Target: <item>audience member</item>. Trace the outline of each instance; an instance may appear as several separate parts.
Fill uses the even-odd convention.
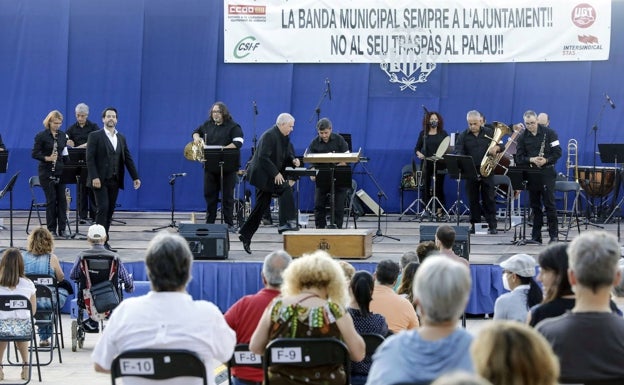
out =
[[[503,270],[502,278],[503,286],[508,292],[503,294],[496,299],[494,310],[494,319],[503,320],[514,320],[522,323],[526,322],[528,312],[530,308],[542,301],[542,291],[533,278],[535,274],[535,268],[536,264],[534,258],[526,254],[516,254],[500,263],[500,265]]]
[[[415,262],[420,263],[420,260],[418,255],[416,251],[408,251],[402,254],[400,261],[400,270],[399,275],[397,278],[397,282],[394,287],[394,291],[398,291],[400,284],[402,280],[402,273],[406,265],[411,262]]]
[[[356,271],[354,267],[350,263],[343,260],[338,261],[344,273],[347,283],[350,283],[352,278],[354,275]]]
[[[417,328],[420,325],[413,306],[411,302],[394,292],[393,288],[397,280],[399,272],[399,265],[394,261],[387,259],[378,263],[375,273],[375,284],[373,294],[373,298],[370,304],[370,310],[375,313],[378,313],[385,317],[387,323],[390,329],[394,334],[404,330]]]
[[[610,296],[613,286],[619,283],[621,276],[618,266],[620,255],[620,249],[616,238],[604,231],[589,231],[583,233],[573,240],[568,248],[569,260],[568,276],[572,289],[576,296],[575,306],[571,311],[561,316],[544,320],[536,326],[537,330],[545,336],[552,346],[555,353],[559,358],[561,366],[561,382],[579,379],[588,380],[606,380],[617,379],[624,382],[624,367],[621,360],[624,355],[624,319],[614,314],[610,306]]]
[[[413,289],[412,291],[413,282],[416,272],[420,265],[420,263],[414,262],[409,262],[403,269],[401,277],[401,281],[398,288],[397,293],[410,301],[410,303],[414,304]]]
[[[373,357],[373,363],[369,373],[367,384],[396,384],[402,382],[414,383],[432,381],[442,374],[456,370],[474,371],[469,352],[469,348],[472,338],[468,332],[458,326],[458,320],[466,306],[471,286],[470,270],[464,265],[454,260],[441,256],[433,256],[426,259],[419,268],[413,286],[415,301],[423,325],[419,329],[406,331],[389,337],[377,350]]]
[[[113,312],[101,337],[94,349],[92,357],[97,372],[110,372],[112,360],[120,353],[132,349],[152,348],[157,349],[187,349],[195,352],[203,359],[207,373],[212,374],[217,366],[229,360],[233,353],[236,340],[235,332],[230,329],[218,307],[207,301],[193,299],[185,290],[191,276],[193,257],[186,240],[178,234],[161,231],[148,244],[145,260],[146,270],[152,289],[147,295],[125,299]],[[208,384],[215,385],[214,376],[208,375]],[[185,384],[201,383],[186,379]]]
[[[470,349],[475,368],[478,373],[494,385],[557,385],[559,373],[559,363],[550,345],[539,333],[525,324],[509,321],[494,321],[485,326],[478,334],[474,340]]]
[[[436,253],[438,251],[438,247],[437,247],[435,242],[433,241],[424,241],[419,243],[416,250],[419,260],[420,263],[424,262],[425,258]]]
[[[475,374],[470,373],[461,371],[458,371],[446,374],[439,377],[433,382],[429,385],[492,385],[490,382]]]
[[[130,293],[134,291],[134,283],[132,275],[130,274],[117,254],[105,248],[105,243],[107,239],[107,234],[103,225],[95,224],[89,227],[87,234],[87,240],[91,248],[80,252],[76,258],[70,272],[70,278],[77,283],[84,279],[84,274],[80,266],[80,261],[83,256],[90,256],[103,257],[112,256],[117,258],[118,262],[117,272],[119,279],[123,284],[126,292]],[[83,322],[83,326],[86,332],[91,333],[99,333],[99,323],[90,317]],[[82,296],[82,293],[77,294]]]
[[[17,335],[28,335],[32,334],[31,315],[35,314],[37,309],[36,296],[36,290],[34,284],[30,280],[25,277],[24,262],[21,254],[19,250],[15,248],[10,248],[5,250],[0,261],[0,295],[20,295],[30,300],[33,314],[29,314],[27,310],[17,310],[10,312],[0,312],[0,323],[3,324],[3,329],[9,329]],[[28,369],[29,355],[28,353],[29,341],[16,341],[15,344],[20,354],[23,364],[21,374],[21,379],[28,380]],[[0,381],[4,380],[5,376],[2,365],[2,358],[8,345],[8,341],[0,341]]]
[[[456,234],[454,228],[448,225],[442,225],[437,228],[435,236],[435,244],[438,249],[440,253],[469,267],[469,263],[466,259],[459,256],[455,254],[453,250],[453,246],[455,242]]]
[[[338,337],[344,341],[353,361],[361,361],[365,355],[365,345],[361,336],[357,333],[350,315],[343,306],[347,301],[347,290],[343,272],[338,263],[326,252],[318,250],[313,253],[304,255],[291,263],[283,273],[282,297],[276,299],[265,311],[251,339],[250,346],[251,351],[257,354],[262,354],[271,340],[282,337],[293,338]],[[344,384],[346,376],[345,368],[341,366],[298,367],[273,365],[268,368],[268,375],[272,384],[279,385],[283,384],[304,383],[313,378],[316,383],[331,384]]]
[[[48,275],[56,278],[59,283],[64,280],[64,273],[60,265],[58,257],[53,253],[54,247],[54,239],[52,234],[47,228],[39,227],[34,230],[27,238],[27,250],[23,255],[25,275],[36,274]],[[38,326],[38,332],[40,340],[39,346],[44,347],[50,346],[50,338],[52,334],[52,325],[48,323]],[[63,307],[69,294],[67,288],[59,286],[58,288],[59,306]],[[52,309],[53,304],[46,298],[37,298],[37,304],[40,309]]]
[[[374,288],[374,277],[368,271],[358,271],[354,275],[350,283],[350,289],[351,301],[347,310],[353,319],[355,328],[359,334],[372,333],[381,335],[385,337],[388,333],[389,329],[384,317],[380,314],[372,313],[369,308]],[[372,361],[371,356],[367,354],[365,358],[360,362],[352,362],[351,367],[351,385],[360,385],[365,384]]]
[[[264,311],[274,298],[280,295],[280,287],[283,281],[282,273],[291,262],[291,256],[283,250],[273,252],[266,256],[264,260],[261,274],[262,282],[264,286],[261,290],[254,294],[244,296],[231,306],[225,314],[225,319],[228,324],[236,333],[236,344],[248,344],[255,329]],[[233,381],[233,385],[261,385],[263,381],[263,369],[240,366],[232,368]]]
[[[619,284],[615,285],[613,289],[613,301],[621,312],[624,312],[624,279],[621,279]],[[624,259],[620,258],[618,264],[618,268],[622,277],[624,277]]]

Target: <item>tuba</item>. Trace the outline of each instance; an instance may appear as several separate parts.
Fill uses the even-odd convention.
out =
[[[193,161],[197,161],[201,162],[205,161],[204,156],[204,140],[200,138],[199,142],[192,141],[184,147],[184,155],[186,159]]]
[[[494,134],[492,138],[488,138],[492,140],[481,163],[480,170],[481,175],[485,177],[489,176],[496,167],[500,160],[504,154],[504,152],[501,152],[493,156],[489,154],[489,150],[494,146],[498,144],[505,135],[509,135],[511,131],[509,127],[501,122],[493,121],[492,124],[494,128]]]

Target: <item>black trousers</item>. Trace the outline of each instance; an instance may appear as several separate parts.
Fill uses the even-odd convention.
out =
[[[214,172],[204,171],[204,196],[207,204],[206,215],[206,223],[215,223],[216,219],[218,199],[221,191],[221,187],[220,172]],[[233,220],[234,190],[237,177],[236,172],[231,172],[223,174],[223,190],[222,209],[224,221],[228,225],[232,226],[234,222]]]
[[[296,221],[296,211],[292,188],[286,181],[282,185],[274,187],[273,191],[264,191],[257,188],[256,198],[256,202],[247,220],[240,229],[239,234],[248,239],[251,239],[257,230],[261,222],[263,215],[270,204],[273,194],[277,194],[280,198],[279,221],[280,225],[284,225],[289,221]]]
[[[82,177],[76,187],[77,195],[76,200],[80,199],[79,203],[78,212],[80,219],[86,219],[88,218],[95,219],[96,213],[95,197],[93,191],[86,186],[85,180]]]
[[[331,187],[315,187],[315,197],[314,195],[315,203],[314,211],[315,219],[315,225],[317,229],[327,228],[327,207],[329,207],[331,202]],[[342,228],[344,216],[346,191],[348,190],[344,188],[335,188],[335,203],[333,215],[334,215],[334,223],[337,228]]]
[[[94,188],[92,189],[94,193],[97,208],[95,221],[104,227],[106,231],[108,240],[110,240],[110,236],[109,229],[114,212],[119,191],[119,185],[116,177],[104,180],[102,183],[102,187],[98,189]]]
[[[554,189],[556,174],[553,167],[552,170],[544,170],[544,176],[542,189],[536,190],[529,190],[529,200],[533,215],[532,239],[541,240],[541,231],[543,224],[543,220],[544,212],[545,210],[548,223],[548,231],[551,238],[558,238],[558,220],[555,202]],[[544,211],[542,209],[542,204],[543,202]]]
[[[479,179],[468,179],[465,184],[469,202],[470,214],[470,220],[471,224],[480,223],[482,214],[484,216],[490,229],[496,229],[497,225],[496,214],[495,191],[495,187],[493,183],[493,178],[491,175],[488,177],[482,177]]]
[[[39,176],[40,178],[40,183],[44,191],[46,199],[46,221],[47,229],[54,234],[56,232],[61,233],[65,232],[67,225],[67,203],[65,193],[66,185],[58,182],[59,178],[51,179],[50,174],[44,174]]]

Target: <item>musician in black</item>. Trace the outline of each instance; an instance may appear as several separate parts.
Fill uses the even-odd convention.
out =
[[[438,112],[432,111],[426,111],[422,123],[422,129],[419,135],[415,148],[415,154],[422,162],[421,167],[424,190],[424,200],[426,205],[432,196],[432,180],[434,169],[434,161],[425,159],[435,155],[445,138],[449,136],[444,129],[444,122],[443,118]],[[445,176],[441,171],[447,170],[444,161],[438,161],[436,166],[437,172],[435,184],[436,196],[443,205],[445,204],[444,182]],[[442,208],[438,208],[436,215],[443,216]]]
[[[67,225],[67,203],[65,193],[66,186],[61,180],[61,176],[63,172],[64,158],[67,154],[67,135],[60,129],[63,119],[63,115],[57,110],[52,110],[43,121],[44,130],[38,133],[35,137],[31,156],[35,159],[39,161],[38,172],[40,183],[44,191],[46,199],[46,222],[48,230],[57,237],[65,238],[65,232]]]
[[[468,155],[472,157],[478,176],[477,180],[467,180],[465,184],[469,202],[470,213],[471,233],[475,232],[474,223],[480,223],[482,214],[485,218],[488,224],[488,230],[489,234],[497,234],[496,206],[495,205],[495,188],[492,174],[486,177],[480,174],[480,166],[483,159],[487,152],[493,155],[503,150],[504,146],[501,144],[495,145],[488,149],[491,143],[494,132],[490,127],[483,126],[483,119],[480,111],[472,110],[467,113],[467,120],[469,128],[461,133],[458,138],[455,148],[456,153],[460,155]]]
[[[253,236],[259,227],[263,214],[269,205],[273,194],[283,196],[280,202],[280,224],[278,232],[299,230],[296,219],[297,214],[291,187],[283,174],[286,166],[300,167],[300,161],[289,149],[289,135],[294,129],[294,117],[287,113],[281,113],[277,118],[275,125],[263,133],[258,142],[257,148],[248,166],[248,178],[251,184],[257,188],[256,202],[248,218],[239,231],[239,239],[242,243],[245,251],[251,255],[250,243]]]
[[[241,148],[243,144],[243,131],[240,125],[233,120],[226,105],[222,102],[216,102],[211,106],[209,119],[196,129],[194,131],[192,135],[195,142],[199,142],[203,138],[205,145],[215,145],[222,146],[226,149],[231,148]],[[236,232],[233,217],[234,195],[234,190],[237,178],[237,170],[226,172],[223,173],[223,186],[221,186],[221,179],[219,171],[214,172],[214,168],[209,168],[204,165],[204,196],[207,204],[206,215],[206,223],[215,223],[217,212],[217,207],[219,192],[223,190],[222,202],[223,218],[230,232]],[[237,169],[240,165],[240,159],[237,160],[238,164]]]
[[[562,155],[562,150],[560,146],[557,133],[549,127],[538,124],[537,116],[534,111],[528,110],[523,115],[526,130],[519,135],[515,161],[518,166],[530,166],[542,171],[538,173],[527,173],[530,204],[533,214],[532,241],[542,243],[541,229],[543,224],[543,218],[542,203],[545,209],[548,223],[548,230],[551,243],[558,241],[558,221],[555,203],[554,190],[556,175],[555,164]]]
[[[349,151],[347,141],[340,135],[332,132],[332,122],[327,118],[322,118],[317,123],[317,128],[318,136],[314,138],[308,147],[307,153],[345,153]],[[319,185],[317,182],[315,190],[315,203],[314,212],[316,229],[327,228],[327,212],[326,208],[330,202],[331,184]],[[335,228],[342,228],[344,213],[344,205],[347,189],[343,187],[334,187],[335,196],[333,216]],[[346,163],[331,164],[329,163],[319,163],[311,165],[321,173],[326,173],[326,175],[318,177],[330,176],[330,167],[342,166],[346,166]],[[314,182],[316,177],[311,177]]]
[[[67,145],[74,148],[86,148],[87,141],[89,133],[99,130],[98,125],[87,119],[89,114],[89,107],[84,103],[79,103],[75,108],[76,123],[69,127],[66,132],[68,137]],[[77,187],[80,197],[79,212],[80,222],[85,224],[88,220],[95,221],[96,212],[95,199],[92,189],[86,187],[86,172],[81,176],[80,183]]]

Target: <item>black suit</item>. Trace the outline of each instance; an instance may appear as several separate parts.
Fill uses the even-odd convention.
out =
[[[119,133],[116,134],[117,138],[117,149],[115,150],[104,129],[100,129],[89,134],[87,144],[86,159],[88,171],[87,186],[93,189],[95,196],[97,209],[96,216],[96,223],[104,226],[108,235],[111,221],[114,211],[119,190],[124,188],[124,179],[125,167],[133,180],[138,180],[139,176],[132,157],[127,145],[125,137]],[[101,184],[101,188],[93,188],[92,183],[95,178],[99,178]]]
[[[296,220],[296,212],[292,190],[287,181],[280,185],[274,184],[274,179],[277,174],[284,171],[286,166],[291,166],[295,157],[289,146],[289,137],[282,134],[277,126],[273,127],[264,132],[259,141],[253,157],[249,165],[248,176],[250,183],[257,188],[256,203],[249,217],[239,231],[242,236],[250,240],[257,230],[261,221],[263,214],[269,206],[273,194],[280,195],[280,226],[287,222]]]

